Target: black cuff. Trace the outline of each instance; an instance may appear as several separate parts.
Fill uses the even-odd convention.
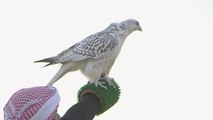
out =
[[[81,101],[71,107],[65,114],[61,119],[62,120],[93,120],[93,119],[96,114],[100,109],[100,103],[97,97],[93,94],[89,94],[85,95]]]

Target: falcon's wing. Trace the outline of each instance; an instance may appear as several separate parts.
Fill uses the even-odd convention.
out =
[[[113,33],[105,33],[101,32],[96,34],[95,34],[88,37],[66,50],[61,53],[57,56],[59,58],[59,62],[63,63],[64,62],[75,61],[79,61],[85,59],[97,59],[107,54],[112,50],[118,45],[118,40],[111,34]]]

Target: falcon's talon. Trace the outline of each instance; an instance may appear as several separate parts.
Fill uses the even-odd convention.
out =
[[[116,88],[116,85],[112,82],[113,78],[105,76],[105,77],[102,78],[105,79],[109,86],[113,86],[113,88]]]
[[[105,77],[105,78],[107,82],[110,86],[113,86],[113,88],[117,88],[116,87],[112,80],[113,80],[113,78],[107,77]]]
[[[106,82],[98,81],[94,83],[97,88],[99,86],[105,89],[107,89],[107,87],[102,84],[106,84],[104,83]]]

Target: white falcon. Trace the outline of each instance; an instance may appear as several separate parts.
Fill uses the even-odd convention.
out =
[[[104,88],[107,88],[103,85],[104,84],[98,80],[101,78],[106,78],[108,84],[113,85],[110,77],[108,77],[110,71],[112,66],[116,59],[119,54],[123,44],[128,35],[137,30],[142,31],[142,29],[140,26],[139,22],[133,19],[129,19],[118,23],[112,23],[105,29],[101,31],[91,35],[82,40],[71,47],[65,50],[56,56],[40,60],[34,62],[49,62],[46,66],[61,63],[62,65],[59,70],[56,74],[51,80],[48,84],[48,85],[52,85],[63,76],[67,73],[73,71],[79,70],[88,78],[90,83],[94,83],[96,86],[100,86]]]

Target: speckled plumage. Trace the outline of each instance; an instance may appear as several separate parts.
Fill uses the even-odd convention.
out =
[[[119,23],[113,23],[105,29],[101,31],[91,35],[62,52],[56,56],[37,61],[35,62],[50,62],[46,66],[54,64],[61,63],[62,65],[60,69],[57,73],[48,84],[48,85],[52,85],[54,83],[64,75],[68,72],[72,71],[81,70],[82,73],[89,78],[90,83],[94,83],[103,87],[104,87],[98,80],[102,77],[107,77],[108,79],[108,75],[115,60],[116,59],[127,36],[134,31],[138,30],[140,31],[142,30],[139,24],[136,20],[130,19]]]

